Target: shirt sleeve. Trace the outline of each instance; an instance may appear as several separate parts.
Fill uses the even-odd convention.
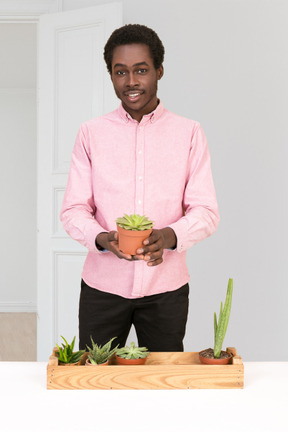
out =
[[[211,235],[216,231],[220,218],[211,169],[210,156],[206,138],[203,130],[199,124],[192,138],[189,156],[189,165],[186,186],[183,199],[183,207],[184,215],[177,221],[168,226],[174,230],[177,239],[177,245],[176,250],[181,253],[197,243]]]
[[[72,237],[91,251],[102,253],[96,246],[95,239],[99,233],[107,231],[97,221],[94,216],[96,210],[93,195],[91,162],[90,155],[89,140],[85,134],[85,129],[83,124],[78,133],[72,154],[71,162],[68,181],[60,214],[60,219],[66,232]]]

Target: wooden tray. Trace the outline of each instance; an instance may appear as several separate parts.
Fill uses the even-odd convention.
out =
[[[233,355],[230,365],[204,365],[200,363],[198,356],[198,352],[151,352],[145,365],[128,366],[116,365],[113,357],[108,366],[102,366],[88,367],[84,365],[87,355],[85,354],[80,365],[68,366],[58,365],[58,360],[54,351],[50,357],[47,369],[47,389],[154,389],[235,389],[243,388],[244,384],[244,366],[241,357],[237,355],[236,348],[227,348]]]

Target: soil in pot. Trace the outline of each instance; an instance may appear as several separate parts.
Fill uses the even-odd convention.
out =
[[[125,359],[120,357],[116,355],[116,360],[118,365],[142,365],[146,363],[147,357],[138,359]]]
[[[232,357],[232,354],[225,351],[221,351],[220,356],[219,358],[214,358],[214,350],[211,348],[199,352],[199,358],[201,362],[201,363],[206,364],[218,364],[218,365],[231,363],[230,362]]]
[[[138,248],[142,248],[143,246],[143,241],[149,237],[152,232],[152,229],[142,231],[138,231],[128,230],[122,228],[117,225],[117,228],[119,236],[118,243],[119,241],[119,249],[124,253],[132,255],[135,255]]]

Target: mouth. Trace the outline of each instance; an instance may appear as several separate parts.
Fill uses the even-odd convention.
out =
[[[132,90],[134,91],[130,90],[132,91],[128,91],[124,93],[126,97],[127,97],[129,101],[137,101],[144,92],[139,90]]]

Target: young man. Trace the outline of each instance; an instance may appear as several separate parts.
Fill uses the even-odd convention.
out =
[[[82,275],[79,315],[80,350],[90,344],[90,335],[98,344],[103,344],[116,335],[115,344],[125,345],[132,323],[135,327],[139,345],[148,347],[149,351],[182,351],[188,310],[189,277],[186,262],[186,249],[215,232],[219,219],[218,209],[210,166],[210,158],[205,135],[199,123],[176,115],[166,110],[157,97],[157,85],[163,74],[164,47],[158,36],[153,30],[141,25],[127,25],[113,32],[105,46],[104,56],[117,97],[122,101],[120,107],[111,113],[84,123],[80,128],[73,151],[69,177],[61,214],[63,225],[70,236],[88,248],[88,252]],[[119,250],[115,220],[124,214],[144,214],[154,221],[153,233],[134,256],[124,254]]]

